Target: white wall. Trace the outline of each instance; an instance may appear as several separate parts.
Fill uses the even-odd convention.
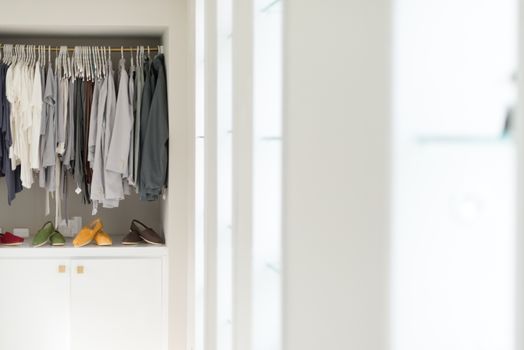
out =
[[[390,0],[359,1],[355,0],[287,0],[284,21],[285,40],[284,161],[284,342],[284,350],[334,349],[347,350],[386,350],[388,342],[388,278],[390,146]]]
[[[169,95],[170,131],[169,195],[164,207],[164,228],[170,252],[170,322],[169,326],[170,349],[182,350],[187,348],[187,275],[189,258],[188,237],[193,215],[192,196],[193,161],[191,160],[193,136],[191,78],[190,37],[188,33],[190,22],[191,0],[149,0],[145,2],[137,0],[95,0],[91,1],[71,0],[51,0],[45,1],[17,0],[2,3],[2,10],[0,14],[0,33],[4,34],[15,33],[69,35],[81,34],[98,35],[139,35],[148,34],[163,35],[166,55]]]

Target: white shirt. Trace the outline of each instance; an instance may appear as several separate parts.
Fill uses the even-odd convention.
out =
[[[42,90],[40,68],[40,64],[38,61],[35,68],[33,83],[33,87],[31,99],[31,108],[32,120],[30,138],[30,164],[32,169],[40,169],[40,148],[39,146],[41,126],[42,108]]]

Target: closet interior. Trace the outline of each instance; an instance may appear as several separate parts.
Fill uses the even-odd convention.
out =
[[[82,216],[82,224],[86,225],[96,217],[102,218],[107,233],[116,236],[121,236],[127,233],[132,220],[137,219],[147,224],[157,232],[163,233],[162,220],[162,208],[165,196],[153,201],[142,201],[134,190],[121,201],[118,207],[109,209],[99,206],[96,216],[92,215],[93,205],[84,203],[82,195],[75,192],[77,186],[72,183],[75,181],[68,181],[67,192],[67,218]],[[110,36],[101,35],[97,36],[61,35],[24,35],[0,34],[0,44],[27,45],[43,45],[47,48],[51,47],[51,58],[53,62],[59,53],[58,49],[62,46],[67,46],[70,50],[67,55],[72,56],[72,49],[76,46],[86,46],[111,48],[111,61],[116,77],[121,57],[125,60],[126,68],[131,64],[131,57],[135,60],[137,46],[144,46],[146,53],[149,46],[152,58],[162,44],[162,38],[158,36]],[[50,211],[49,215],[45,215],[46,191],[38,186],[38,179],[31,189],[24,188],[8,206],[6,180],[3,176],[0,180],[0,201],[2,209],[0,213],[0,226],[4,232],[16,228],[28,228],[33,235],[46,221],[54,221],[55,215],[54,199],[51,198]],[[65,220],[65,213],[61,213]]]

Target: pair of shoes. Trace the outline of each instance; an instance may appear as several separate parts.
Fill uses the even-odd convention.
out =
[[[76,247],[81,247],[85,246],[89,244],[94,240],[97,245],[102,246],[108,246],[112,245],[112,240],[110,236],[103,230],[103,222],[99,219],[95,219],[90,225],[83,227],[73,240],[73,245]]]
[[[32,243],[33,247],[40,247],[46,244],[51,243],[52,246],[65,246],[65,239],[63,235],[59,231],[55,229],[54,225],[48,221],[42,227],[37,233],[33,239]]]
[[[127,245],[135,245],[139,243],[144,242],[155,245],[160,245],[165,244],[165,240],[151,228],[147,226],[141,222],[137,220],[133,220],[128,234],[122,239],[122,244]]]
[[[15,246],[22,245],[25,239],[15,235],[10,232],[5,232],[5,234],[0,234],[0,243],[1,245],[10,246]]]

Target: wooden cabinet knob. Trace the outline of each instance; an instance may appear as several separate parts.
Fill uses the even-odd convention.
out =
[[[78,266],[77,267],[77,274],[83,274],[84,272],[84,266],[80,265]]]
[[[64,265],[59,265],[58,268],[58,272],[61,273],[65,273],[66,271],[66,266]]]

